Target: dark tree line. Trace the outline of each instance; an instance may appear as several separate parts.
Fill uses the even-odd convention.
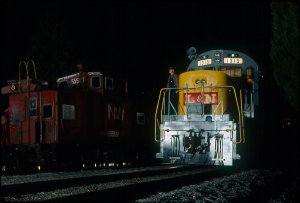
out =
[[[36,24],[36,28],[31,37],[31,41],[28,52],[28,58],[33,59],[36,64],[38,79],[47,80],[53,87],[57,78],[69,74],[73,71],[74,62],[75,54],[72,48],[72,44],[68,37],[66,26],[62,20],[56,15],[52,14],[48,14],[40,17]]]
[[[272,30],[273,37],[271,43],[271,59],[274,77],[279,87],[283,89],[286,97],[292,108],[298,112],[299,110],[299,73],[300,65],[299,60],[300,56],[299,51],[300,47],[299,46],[299,7],[296,3],[290,2],[272,2],[271,5],[272,15],[273,19]]]

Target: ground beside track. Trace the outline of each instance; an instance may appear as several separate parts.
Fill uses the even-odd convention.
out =
[[[100,174],[92,177],[83,177],[69,178],[62,181],[53,179],[51,174],[41,174],[41,175],[50,177],[46,182],[43,177],[43,181],[34,182],[12,181],[15,182],[4,186],[2,193],[5,201],[46,201],[57,202],[92,201],[99,201],[99,199],[113,202],[118,201],[129,202],[148,195],[161,191],[169,191],[177,188],[181,186],[197,183],[201,181],[208,180],[214,177],[219,177],[232,172],[231,169],[225,170],[218,167],[208,167],[176,166],[160,166],[153,170],[155,167],[142,168],[143,173],[140,168],[134,169],[138,172],[128,172],[125,177],[119,169],[117,173],[102,174],[105,171],[99,171]],[[82,176],[81,172],[76,175]]]
[[[62,202],[71,201],[100,201],[115,201],[130,202],[134,201],[139,202],[266,202],[270,203],[289,202],[299,202],[299,173],[291,173],[278,169],[254,169],[237,172],[232,171],[227,174],[220,175],[220,172],[207,173],[203,172],[199,173],[195,169],[191,169],[187,172],[179,170],[172,172],[171,174],[159,175],[161,167],[146,168],[142,169],[147,171],[152,170],[152,172],[148,173],[148,177],[136,176],[124,176],[120,179],[106,181],[100,179],[103,183],[98,182],[91,184],[85,182],[76,186],[74,184],[65,188],[56,188],[49,191],[45,190],[21,194],[9,195],[4,198],[5,201],[58,201]],[[61,174],[60,175],[68,175],[73,178],[85,174],[85,176],[92,176],[100,172],[92,172],[88,175],[80,172],[75,174],[71,173]],[[102,174],[112,175],[115,177],[118,172],[113,172],[110,170],[102,170]],[[17,184],[24,181],[18,175],[13,182]],[[28,177],[32,177],[45,176],[49,178],[49,174],[32,175]],[[140,169],[132,169],[126,172],[132,174],[133,171]],[[47,182],[52,180],[57,178],[52,176]],[[195,177],[200,179],[195,181]]]
[[[293,174],[285,172],[281,170],[252,169],[252,170],[245,171],[220,178],[216,178],[202,183],[187,186],[167,192],[161,192],[142,199],[136,200],[136,202],[224,202],[258,202],[279,203],[286,202],[293,203],[300,202],[299,195],[299,174]]]

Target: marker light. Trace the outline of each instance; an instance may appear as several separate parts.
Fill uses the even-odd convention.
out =
[[[212,122],[212,116],[206,116],[206,121],[208,122]]]

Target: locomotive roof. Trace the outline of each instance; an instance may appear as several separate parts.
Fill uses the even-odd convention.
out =
[[[209,67],[214,67],[218,68],[222,66],[230,66],[234,67],[234,66],[242,68],[244,73],[246,73],[246,68],[249,67],[253,67],[257,73],[258,71],[258,66],[254,60],[249,56],[241,52],[232,50],[225,50],[221,49],[206,51],[207,52],[198,53],[194,47],[192,47],[187,50],[187,55],[188,57],[191,61],[187,69],[187,71],[197,70],[201,70],[206,68]],[[236,63],[232,63],[224,60],[226,59],[230,59],[232,58],[236,58],[243,59]],[[204,64],[198,63],[202,61],[200,60],[209,60],[208,63],[202,63]]]

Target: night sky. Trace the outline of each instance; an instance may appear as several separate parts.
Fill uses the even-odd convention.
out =
[[[156,91],[165,85],[167,79],[169,66],[175,66],[178,74],[185,71],[189,62],[186,56],[186,50],[193,45],[200,52],[215,49],[229,49],[243,52],[254,58],[262,69],[267,65],[269,59],[270,31],[271,26],[269,4],[257,2],[226,2],[206,3],[193,1],[189,3],[178,1],[173,2],[169,1],[163,2],[155,1],[141,2],[137,1],[123,2],[75,1],[20,1],[14,0],[10,1],[4,0],[2,4],[1,18],[1,30],[2,38],[1,47],[2,51],[1,68],[1,85],[5,84],[5,80],[16,79],[18,74],[18,65],[19,61],[26,58],[28,50],[31,45],[31,37],[35,32],[38,20],[45,15],[55,15],[63,22],[68,39],[71,43],[72,48],[78,53],[78,61],[84,62],[88,70],[112,71],[127,75],[133,84],[144,88],[144,90]]]

